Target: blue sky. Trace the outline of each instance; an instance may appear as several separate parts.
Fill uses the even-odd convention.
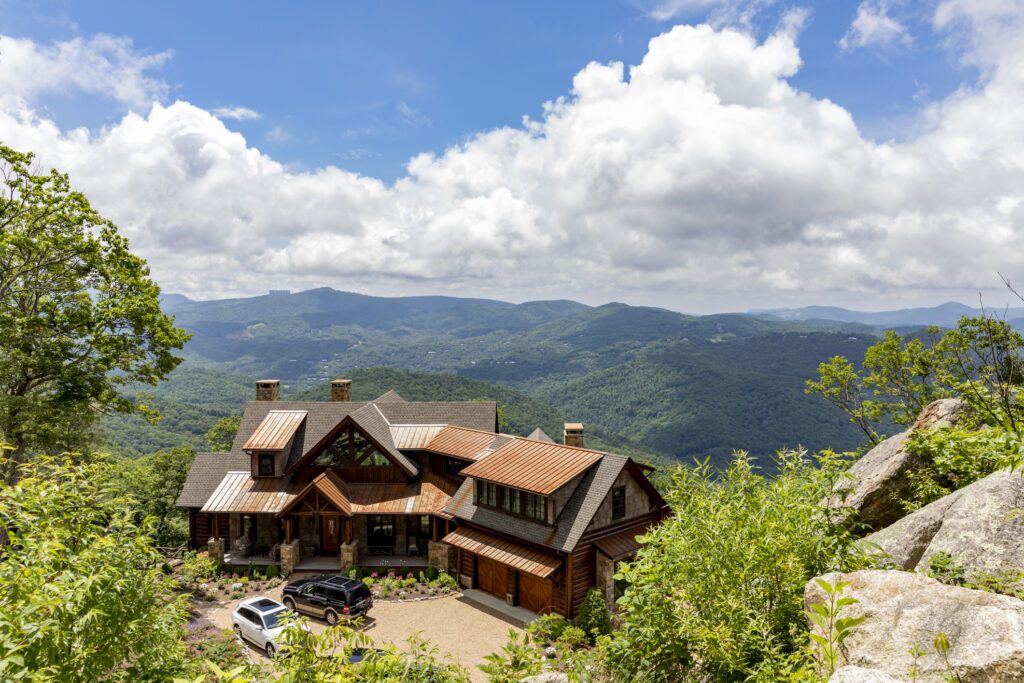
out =
[[[621,0],[605,2],[431,3],[306,3],[300,11],[268,3],[0,2],[0,142],[37,153],[41,164],[61,168],[126,235],[165,290],[206,298],[321,286],[386,295],[434,293],[522,300],[566,297],[593,303],[619,300],[697,312],[817,304],[878,309],[974,300],[981,291],[996,305],[1006,298],[996,273],[1024,277],[1024,72],[1024,0],[861,0],[811,3],[786,0]]]
[[[650,39],[680,21],[701,22],[713,15],[715,8],[685,9],[662,21],[649,15],[655,5],[570,0],[557,2],[443,2],[305,3],[301,12],[278,3],[3,2],[0,33],[48,41],[105,33],[130,37],[142,53],[174,52],[160,74],[171,86],[171,98],[182,98],[207,109],[241,106],[260,113],[259,120],[233,121],[229,125],[281,161],[306,169],[331,164],[391,181],[403,174],[407,160],[422,151],[440,152],[478,132],[501,126],[517,126],[524,115],[539,117],[542,103],[564,95],[575,73],[590,61],[639,63]],[[833,100],[854,114],[865,135],[878,139],[903,136],[922,97],[940,98],[977,75],[962,66],[931,31],[928,4],[901,7],[900,17],[914,36],[914,44],[845,51],[838,45],[856,15],[859,2],[846,0],[805,4],[810,11],[799,42],[805,65],[791,81],[795,86]],[[58,122],[70,126],[107,124],[121,118],[115,103],[54,95],[44,102]],[[757,15],[750,29],[762,36],[774,29],[787,6],[779,2]]]

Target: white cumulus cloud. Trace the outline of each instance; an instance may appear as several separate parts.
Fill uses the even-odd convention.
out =
[[[912,41],[912,37],[905,26],[891,16],[888,2],[884,0],[864,0],[859,5],[854,19],[846,33],[839,41],[839,46],[845,50],[851,50],[868,47],[887,47],[897,44],[909,45]]]
[[[694,310],[873,296],[899,298],[963,296],[994,283],[996,270],[1012,275],[1023,271],[1024,188],[1024,50],[1019,15],[972,3],[945,2],[936,15],[936,28],[961,34],[962,57],[982,65],[983,79],[922,110],[919,135],[903,142],[878,143],[862,137],[851,114],[833,102],[796,89],[787,81],[802,65],[792,21],[761,42],[740,30],[680,25],[653,39],[639,65],[589,63],[577,73],[566,95],[545,105],[542,117],[479,134],[441,154],[420,154],[409,161],[406,174],[392,185],[333,166],[306,172],[292,171],[225,126],[216,115],[186,102],[157,103],[102,130],[61,129],[21,97],[0,105],[0,141],[39,153],[42,163],[66,169],[97,206],[122,227],[167,290],[203,295],[258,292],[271,288],[331,285],[379,293],[439,291],[520,298],[575,295],[592,301],[619,297]]]
[[[222,107],[214,109],[212,113],[222,119],[241,120],[253,120],[260,119],[262,115],[258,112],[249,108],[241,106],[233,106],[229,107]]]

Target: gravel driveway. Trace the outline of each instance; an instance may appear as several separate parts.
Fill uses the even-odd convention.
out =
[[[401,648],[409,636],[420,630],[441,652],[447,652],[458,662],[469,669],[473,681],[487,681],[486,677],[476,666],[485,662],[484,656],[499,650],[506,642],[510,628],[520,631],[501,616],[458,595],[413,602],[377,602],[364,622],[362,630],[378,644],[389,642]],[[241,600],[226,600],[219,602],[201,602],[195,604],[217,628],[231,629],[231,613]],[[265,596],[281,601],[282,585],[268,591],[250,594],[246,598]],[[320,633],[327,627],[325,621],[305,616],[314,633]],[[257,656],[266,656],[254,647],[249,648]]]

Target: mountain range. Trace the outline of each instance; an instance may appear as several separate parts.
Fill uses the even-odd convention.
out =
[[[539,425],[558,439],[561,421],[584,421],[590,443],[663,462],[709,457],[719,463],[735,449],[746,450],[768,462],[773,451],[785,447],[852,449],[862,442],[859,432],[820,398],[803,394],[805,380],[815,376],[817,364],[838,353],[858,361],[884,329],[950,324],[973,310],[958,304],[869,314],[826,307],[693,316],[663,309],[614,303],[594,307],[567,300],[510,303],[494,300],[435,296],[384,298],[320,288],[296,293],[276,292],[256,297],[201,301],[170,293],[162,304],[193,337],[184,352],[186,362],[155,390],[151,402],[165,415],[162,423],[152,427],[137,417],[112,417],[107,424],[108,445],[130,454],[173,445],[202,446],[201,434],[220,416],[240,411],[256,378],[281,378],[285,394],[301,397],[327,396],[326,382],[337,375],[353,376],[356,394],[371,399],[370,392],[393,388],[414,398],[492,399],[504,406],[510,432],[526,433]]]

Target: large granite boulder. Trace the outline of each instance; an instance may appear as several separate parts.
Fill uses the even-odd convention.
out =
[[[839,581],[850,582],[843,594],[859,601],[841,611],[843,617],[865,616],[864,620],[846,640],[846,664],[882,672],[897,679],[907,680],[915,661],[909,651],[918,647],[926,653],[915,662],[921,673],[917,680],[926,683],[944,681],[948,670],[933,644],[939,632],[947,634],[950,646],[948,654],[950,667],[963,683],[1024,680],[1024,601],[1009,596],[945,585],[919,573],[887,570],[868,570],[844,574],[829,574],[822,578],[834,585]],[[827,601],[826,595],[814,580],[805,589],[806,605]]]
[[[905,447],[906,442],[914,430],[925,430],[940,426],[956,426],[969,410],[968,404],[958,399],[942,399],[932,403],[924,409],[910,429],[887,439],[872,449],[851,466],[849,472],[853,477],[841,484],[833,503],[851,506],[856,512],[856,521],[872,530],[880,529],[900,519],[905,514],[899,500],[909,498],[911,493],[908,472],[915,471],[929,464],[918,457],[908,453]]]
[[[835,671],[832,676],[828,679],[828,683],[901,683],[901,680],[893,677],[881,671],[855,666],[843,666]]]
[[[967,571],[968,578],[986,574],[1007,577],[1024,571],[1024,478],[1021,473],[1007,471],[993,473],[918,510],[880,531],[870,535],[866,539],[889,555],[892,564],[907,570],[928,571],[932,556],[944,552]]]

